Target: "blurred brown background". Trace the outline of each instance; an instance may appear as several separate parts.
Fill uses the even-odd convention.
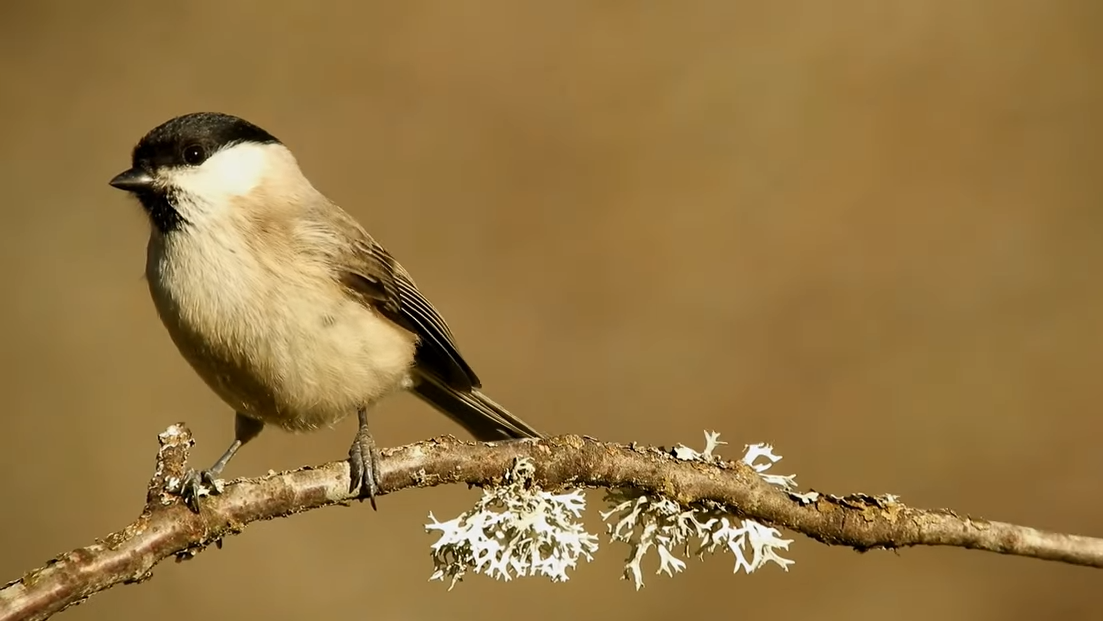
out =
[[[404,262],[452,324],[462,348],[493,396],[548,433],[585,433],[611,440],[701,446],[703,429],[720,429],[734,457],[745,442],[772,441],[802,485],[832,492],[897,492],[905,501],[1063,531],[1103,535],[1100,368],[1103,363],[1103,176],[1101,172],[1103,5],[1097,1],[641,2],[172,3],[39,1],[0,7],[0,270],[6,291],[0,310],[0,583],[130,521],[141,506],[159,431],[178,419],[191,423],[199,439],[195,457],[207,464],[231,438],[232,416],[184,365],[157,320],[141,278],[147,225],[136,203],[106,185],[144,131],[181,112],[216,109],[245,116],[290,143],[314,183],[354,213]],[[476,493],[456,488],[386,496],[377,514],[362,505],[262,524],[185,564],[164,563],[146,585],[115,589],[65,614],[65,619],[432,619],[687,618],[695,616],[849,619],[1100,619],[1098,571],[945,548],[859,554],[796,538],[793,570],[732,576],[730,557],[709,558],[675,579],[651,577],[640,594],[618,579],[626,548],[608,545],[564,586],[531,579],[504,585],[476,575],[450,593],[430,576],[426,513],[450,517],[469,505]],[[335,431],[300,437],[267,431],[229,469],[235,477],[343,458],[354,428],[348,421]],[[386,402],[375,419],[376,437],[390,446],[459,429],[411,397]]]

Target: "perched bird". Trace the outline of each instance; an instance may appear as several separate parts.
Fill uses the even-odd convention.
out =
[[[408,389],[467,429],[476,438],[484,441],[542,437],[536,430],[481,393],[480,380],[458,352],[452,333],[433,305],[423,296],[406,270],[349,215],[308,182],[291,151],[266,130],[235,116],[218,113],[192,113],[172,119],[148,132],[133,149],[131,168],[114,177],[109,185],[135,195],[152,223],[146,258],[146,277],[154,305],[175,346],[206,384],[235,411],[235,440],[209,470],[189,473],[182,492],[187,502],[197,512],[200,490],[212,484],[238,450],[269,425],[296,432],[331,426],[355,411],[360,426],[349,452],[352,491],[374,503],[379,487],[379,451],[368,428],[368,412],[381,398]]]

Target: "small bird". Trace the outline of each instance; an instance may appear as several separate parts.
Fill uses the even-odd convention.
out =
[[[178,350],[204,382],[235,411],[235,441],[208,470],[188,473],[181,494],[195,512],[202,489],[210,487],[236,453],[270,424],[295,433],[329,427],[355,411],[360,425],[349,451],[350,492],[374,502],[379,489],[380,454],[367,424],[370,409],[384,397],[403,390],[412,392],[483,441],[540,438],[540,433],[480,392],[481,382],[460,354],[449,327],[403,267],[347,213],[321,193],[306,179],[291,151],[273,135],[240,117],[205,111],[176,117],[149,131],[132,150],[132,167],[111,179],[110,185],[136,196],[151,222],[145,273],[154,306]]]

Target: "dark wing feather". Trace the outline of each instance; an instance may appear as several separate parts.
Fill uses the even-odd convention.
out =
[[[419,372],[432,377],[459,391],[468,391],[481,386],[479,379],[459,353],[452,333],[444,320],[429,301],[422,295],[409,275],[378,243],[369,238],[357,242],[354,246],[355,250],[339,268],[339,280],[353,293],[385,317],[416,334],[420,338],[415,361]]]

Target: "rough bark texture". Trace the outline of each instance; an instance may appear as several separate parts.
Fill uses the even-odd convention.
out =
[[[686,506],[704,502],[721,503],[738,515],[801,533],[826,544],[848,546],[860,551],[921,545],[955,546],[1100,568],[1103,564],[1103,539],[1047,532],[1026,527],[962,516],[948,510],[925,510],[908,507],[889,498],[861,494],[839,497],[821,494],[813,503],[803,503],[784,491],[765,482],[752,470],[738,461],[715,465],[678,460],[661,449],[605,443],[588,437],[570,436],[497,445],[466,442],[447,436],[384,451],[382,493],[454,483],[495,485],[517,457],[529,457],[536,466],[535,482],[548,489],[563,487],[635,488],[667,496]],[[92,544],[66,553],[0,588],[0,621],[44,619],[107,588],[148,580],[155,565],[166,558],[187,559],[230,535],[238,534],[251,522],[282,517],[326,506],[350,503],[347,462],[337,462],[257,478],[227,482],[221,495],[205,497],[199,514],[189,511],[170,490],[173,481],[184,475],[193,438],[186,426],[178,423],[161,434],[155,473],[148,488],[145,508],[136,521]]]

